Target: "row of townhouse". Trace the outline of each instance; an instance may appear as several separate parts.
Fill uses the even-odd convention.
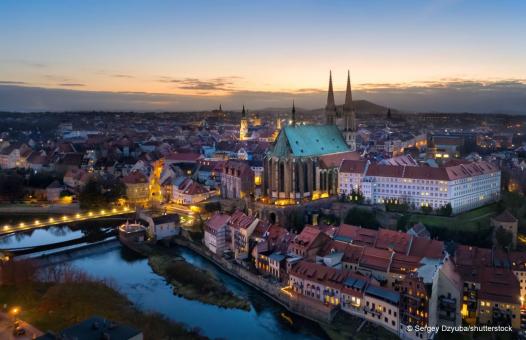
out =
[[[517,252],[503,254],[494,249],[486,249],[463,246],[458,246],[451,255],[445,250],[443,242],[385,229],[373,230],[343,224],[329,237],[322,232],[316,233],[314,227],[307,227],[291,243],[289,251],[305,256],[288,264],[288,284],[295,293],[364,318],[389,330],[403,338],[420,339],[432,338],[432,333],[407,331],[407,326],[459,326],[463,321],[472,324],[509,325],[516,329],[520,327],[520,296],[526,287],[525,254]],[[520,278],[525,282],[519,284]]]
[[[398,334],[400,309],[399,305],[400,295],[395,291],[383,288],[366,276],[352,271],[335,269],[324,265],[306,261],[299,261],[291,267],[289,274],[289,285],[293,292],[327,305],[339,307],[344,311],[381,325],[394,333]]]
[[[251,250],[251,243],[259,232],[259,230],[268,230],[270,226],[267,222],[255,217],[249,216],[238,210],[231,215],[217,212],[206,222],[204,232],[204,245],[214,254],[221,256],[227,251],[231,251],[234,255],[235,259],[240,261],[249,259]]]
[[[234,251],[237,259],[246,260],[251,255],[259,272],[286,285],[292,293],[319,304],[340,309],[355,316],[359,316],[381,326],[403,338],[416,339],[427,339],[433,337],[432,333],[407,331],[407,326],[459,326],[464,322],[472,324],[511,325],[515,330],[520,327],[520,309],[526,289],[526,253],[500,251],[459,245],[447,251],[443,242],[402,232],[383,229],[375,230],[343,224],[333,229],[307,225],[298,235],[289,234],[283,227],[267,224],[254,217],[250,217],[238,211],[232,215],[217,213],[206,223],[204,243],[211,251],[221,256],[225,250]]]
[[[367,203],[374,204],[387,202],[398,203],[403,203],[415,208],[426,206],[436,209],[450,204],[454,213],[458,213],[476,208],[500,199],[501,172],[497,166],[485,161],[472,162],[440,167],[372,163],[364,160],[344,160],[340,166],[338,178],[340,195],[350,195],[353,191],[362,193]]]

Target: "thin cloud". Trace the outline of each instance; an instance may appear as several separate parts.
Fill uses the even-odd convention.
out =
[[[172,79],[166,77],[165,81],[175,85],[195,87],[200,86],[201,91],[194,90],[192,94],[178,93],[173,94],[161,93],[87,91],[72,88],[74,82],[66,82],[63,88],[45,88],[13,83],[0,84],[0,110],[27,111],[102,110],[165,111],[189,111],[214,109],[220,101],[224,107],[239,108],[244,104],[254,110],[271,107],[276,108],[289,108],[293,98],[297,106],[308,109],[322,109],[326,101],[326,89],[307,89],[280,91],[261,91],[243,90],[217,91],[218,87],[228,87],[218,83],[216,78],[203,80],[194,78]],[[403,111],[418,112],[466,112],[526,114],[526,81],[522,79],[480,80],[458,79],[420,82],[405,84],[377,84],[375,88],[370,84],[365,88],[358,86],[353,87],[353,99],[358,100],[366,100],[384,106]],[[341,104],[344,100],[344,91],[335,91],[336,103]],[[211,82],[213,90],[204,90],[203,82]]]
[[[58,84],[59,86],[68,87],[80,87],[85,86],[85,84],[79,83],[62,83]]]
[[[126,74],[113,74],[112,77],[119,78],[135,78],[134,76]]]
[[[48,66],[49,65],[44,63],[31,61],[30,60],[16,59],[3,59],[2,61],[6,63],[22,65],[27,67],[38,68],[44,68]]]
[[[231,92],[235,90],[235,85],[236,81],[243,78],[236,76],[226,76],[224,77],[218,77],[209,79],[189,78],[176,78],[162,77],[158,80],[159,82],[168,83],[174,84],[177,89],[184,90],[198,91],[202,94],[210,93],[208,92],[212,91]]]
[[[5,85],[27,85],[28,83],[20,81],[0,81],[0,84]]]

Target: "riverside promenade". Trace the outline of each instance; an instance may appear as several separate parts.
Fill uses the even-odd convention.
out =
[[[299,295],[290,290],[284,290],[278,284],[270,282],[261,275],[257,275],[238,265],[223,258],[216,256],[203,246],[194,242],[178,237],[174,238],[175,244],[190,249],[208,260],[212,262],[229,275],[233,276],[256,289],[284,307],[289,311],[312,321],[328,325],[330,325],[338,310],[338,309],[332,306],[323,305],[316,301]]]

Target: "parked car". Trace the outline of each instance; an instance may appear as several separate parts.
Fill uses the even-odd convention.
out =
[[[14,328],[13,335],[16,336],[21,336],[26,334],[26,330],[22,327],[21,326],[17,326]]]

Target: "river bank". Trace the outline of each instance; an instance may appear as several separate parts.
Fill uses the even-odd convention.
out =
[[[132,326],[143,331],[145,339],[163,339],[174,338],[197,339],[207,339],[196,331],[192,330],[157,313],[144,312],[138,309],[123,295],[106,282],[84,278],[84,279],[74,282],[49,283],[35,282],[0,287],[0,303],[19,307],[21,311],[19,317],[25,321],[31,323],[40,330],[57,332],[76,323],[96,315],[124,324]]]
[[[326,335],[330,338],[336,340],[353,338],[354,339],[369,339],[373,338],[394,339],[399,338],[381,327],[367,322],[360,318],[354,317],[344,312],[338,310],[318,303],[314,303],[309,299],[298,295],[290,296],[282,291],[279,285],[268,281],[261,276],[254,274],[242,267],[213,254],[203,246],[199,244],[184,238],[176,237],[173,241],[178,246],[189,249],[215,265],[225,273],[256,289],[282,306],[292,313],[315,322],[324,329]],[[357,330],[364,321],[365,324],[358,333]]]
[[[174,294],[189,300],[196,300],[204,303],[218,306],[224,308],[231,308],[245,310],[250,310],[250,304],[245,300],[237,296],[230,291],[218,280],[207,272],[195,267],[188,263],[173,250],[159,245],[147,244],[136,244],[133,249],[148,258],[148,263],[154,272],[163,277],[172,285]]]

